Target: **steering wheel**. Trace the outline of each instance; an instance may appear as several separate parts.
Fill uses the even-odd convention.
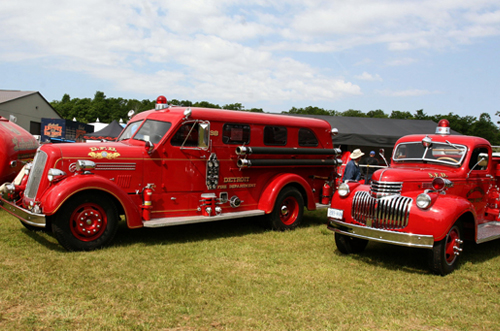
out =
[[[458,164],[458,161],[450,157],[441,157],[437,158],[437,160],[450,161],[451,161]]]

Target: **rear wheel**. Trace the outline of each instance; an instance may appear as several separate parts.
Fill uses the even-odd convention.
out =
[[[267,220],[272,229],[282,231],[296,228],[300,223],[302,218],[304,206],[303,197],[297,189],[293,187],[285,187],[280,193],[277,198],[272,212],[267,215]]]
[[[451,228],[444,239],[435,243],[430,255],[429,260],[430,269],[434,272],[443,276],[448,274],[455,270],[459,263],[460,257],[463,247],[463,232],[461,223],[458,220]]]
[[[119,218],[115,205],[111,202],[107,196],[101,193],[94,194],[84,193],[76,196],[67,201],[57,213],[52,225],[53,232],[60,245],[70,251],[88,251],[103,247],[109,243],[113,238],[116,232]]]
[[[335,239],[336,245],[339,251],[344,254],[359,253],[363,251],[366,247],[368,243],[368,240],[352,237],[335,232]]]

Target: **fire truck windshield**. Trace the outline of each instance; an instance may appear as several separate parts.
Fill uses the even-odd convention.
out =
[[[158,144],[166,133],[167,133],[171,126],[171,122],[165,122],[153,120],[147,120],[143,122],[141,121],[137,121],[129,124],[117,140],[119,141],[129,139],[133,139],[146,141],[150,141],[154,144]]]
[[[393,159],[396,163],[403,162],[418,162],[425,163],[430,162],[439,163],[456,166],[461,164],[466,154],[467,149],[465,146],[446,143],[432,143],[429,147],[424,147],[420,141],[418,142],[411,142],[398,144],[395,149],[393,155]]]

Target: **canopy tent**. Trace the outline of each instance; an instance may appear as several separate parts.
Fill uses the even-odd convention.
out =
[[[111,123],[102,129],[96,132],[87,134],[84,135],[84,139],[91,140],[115,140],[119,135],[123,129],[123,127],[115,120],[114,119]]]
[[[323,119],[330,123],[332,128],[338,128],[339,134],[333,138],[335,145],[375,146],[386,148],[391,148],[401,136],[413,134],[435,134],[437,123],[430,120],[410,120],[398,119],[376,118],[348,117],[321,115],[297,115]],[[461,133],[451,130],[451,134],[459,134]]]

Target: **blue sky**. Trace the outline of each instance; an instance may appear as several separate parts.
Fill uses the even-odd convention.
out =
[[[73,98],[93,97],[96,91],[102,91],[109,97],[121,97],[129,99],[154,99],[159,95],[182,100],[207,101],[221,105],[240,102],[247,108],[261,108],[267,112],[287,111],[292,107],[316,106],[330,110],[356,109],[365,112],[382,108],[388,115],[394,110],[414,112],[419,109],[430,115],[451,113],[476,116],[486,111],[496,123],[500,100],[500,2],[496,0],[434,0],[430,1],[388,0],[299,1],[253,0],[114,1],[109,3],[100,1],[17,0],[0,2],[0,89],[29,90],[39,91],[48,101],[60,100],[66,92]]]

